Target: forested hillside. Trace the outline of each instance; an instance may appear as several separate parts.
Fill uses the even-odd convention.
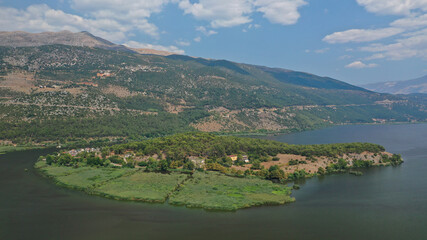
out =
[[[333,124],[356,123],[426,121],[427,113],[423,104],[404,97],[376,93],[333,79],[295,71],[243,64],[222,60],[210,60],[177,55],[166,56],[146,55],[125,51],[108,50],[91,47],[82,47],[62,45],[46,45],[34,47],[0,47],[0,135],[2,139],[16,142],[65,141],[103,137],[108,138],[127,138],[138,139],[194,130],[213,132],[283,132],[315,128]]]

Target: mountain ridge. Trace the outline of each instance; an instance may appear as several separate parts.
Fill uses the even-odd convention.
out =
[[[395,81],[382,82],[363,85],[361,86],[373,91],[385,93],[398,94],[404,94],[423,93],[427,93],[427,75],[424,76],[419,78],[407,80]]]
[[[415,102],[407,97],[376,93],[334,79],[301,72],[232,62],[225,60],[215,60],[179,55],[163,56],[85,46],[75,46],[56,44],[27,47],[0,47],[0,136],[4,139],[20,142],[49,141],[74,141],[79,139],[110,138],[124,138],[139,139],[195,130],[211,132],[228,133],[290,132],[310,129],[337,124],[427,121],[427,111],[422,98]]]

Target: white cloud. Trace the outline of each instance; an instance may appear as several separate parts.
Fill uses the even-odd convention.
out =
[[[196,2],[190,2],[190,0],[181,0],[179,3],[179,7],[184,10],[185,14],[192,14],[196,19],[209,21],[212,28],[231,27],[241,25],[252,21],[251,16],[254,12],[261,12],[265,18],[274,23],[285,25],[295,24],[298,20],[300,16],[298,8],[307,4],[304,0],[199,0]]]
[[[367,11],[380,14],[393,15],[403,15],[403,17],[390,23],[390,27],[375,29],[352,29],[340,32],[336,32],[332,34],[325,36],[323,40],[329,43],[369,42],[381,40],[395,35],[394,40],[386,42],[379,42],[359,47],[357,50],[370,53],[371,55],[363,59],[368,60],[380,59],[395,60],[399,60],[416,57],[427,59],[427,0],[357,0],[358,4],[366,8]],[[363,66],[359,62],[355,62],[355,66]]]
[[[367,42],[379,40],[394,36],[394,40],[385,42],[385,41],[367,45],[356,48],[360,51],[372,54],[364,60],[382,59],[393,60],[399,60],[416,57],[420,58],[427,59],[427,0],[357,0],[358,4],[364,7],[367,11],[380,14],[391,15],[403,15],[403,17],[390,23],[390,27],[377,29],[351,29],[346,31],[333,33],[325,37],[323,40],[329,43]]]
[[[207,36],[213,35],[219,33],[213,30],[207,30],[205,27],[201,26],[200,26],[196,28],[196,31],[198,31],[202,33]]]
[[[261,25],[257,24],[249,24],[248,27],[248,29],[252,29],[252,28],[256,29],[261,28]]]
[[[191,44],[191,43],[187,41],[183,41],[179,40],[180,41],[175,41],[176,44],[180,46],[190,46]]]
[[[123,24],[111,19],[94,19],[84,18],[80,16],[66,13],[60,10],[53,9],[44,4],[39,5],[32,5],[23,10],[19,10],[14,8],[10,8],[0,7],[0,29],[4,31],[16,31],[18,30],[32,32],[55,31],[67,30],[75,32],[78,31],[88,31],[96,35],[107,39],[111,41],[121,41],[126,38],[125,33],[131,29],[131,26]]]
[[[268,19],[270,22],[285,25],[290,25],[296,23],[300,17],[298,10],[298,8],[307,4],[304,0],[255,0],[254,5],[256,7],[256,11],[262,12],[264,17]]]
[[[323,38],[323,41],[334,44],[337,43],[360,42],[367,42],[374,41],[382,39],[396,35],[402,33],[404,30],[400,28],[395,28],[389,27],[391,28],[373,29],[352,29],[340,32],[336,32],[332,34],[328,35]]]
[[[124,45],[132,48],[141,48],[152,49],[156,50],[163,51],[171,52],[179,54],[185,54],[185,51],[175,46],[167,46],[151,44],[137,42],[135,41],[129,41],[124,44]]]
[[[189,14],[193,15],[197,19],[202,20],[206,20],[210,22],[211,27],[215,28],[224,27],[230,27],[239,25],[247,23],[251,21],[250,17],[248,15],[253,11],[250,1],[246,0],[200,0],[196,3],[192,3],[188,0],[183,0],[179,3],[179,7],[184,10],[185,14]]]
[[[195,42],[200,42],[201,41],[201,37],[197,37],[195,38],[194,39]]]
[[[399,19],[395,21],[390,24],[391,26],[396,27],[408,29],[415,29],[421,27],[427,26],[427,14],[422,14],[424,15],[415,15],[404,18]]]
[[[424,10],[422,11],[427,11],[427,0],[357,0],[358,4],[366,8],[366,10],[370,12],[382,14],[401,15],[408,15],[419,9]]]
[[[139,1],[131,0],[70,0],[73,8],[83,12],[96,19],[112,19],[123,24],[127,24],[151,36],[156,37],[159,35],[158,28],[147,20],[152,14],[161,12],[163,7],[171,1],[169,0],[137,0]]]
[[[427,59],[427,29],[423,30],[425,31],[420,31],[411,35],[410,37],[402,38],[397,40],[393,43],[389,44],[373,44],[366,46],[360,48],[361,51],[376,53],[370,57],[371,59],[378,58],[385,58],[393,60],[400,60],[409,58],[414,57],[418,57]]]
[[[366,64],[361,61],[355,61],[345,66],[347,68],[353,68],[357,69],[370,68],[377,67],[378,65],[374,63]]]

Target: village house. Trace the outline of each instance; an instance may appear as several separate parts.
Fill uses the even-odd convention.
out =
[[[236,161],[237,159],[237,155],[231,155],[227,156],[230,157],[232,161]]]
[[[80,149],[73,149],[68,151],[69,154],[74,157],[75,156],[79,154],[79,153],[86,152],[94,152],[99,153],[100,151],[100,149],[98,148],[87,148],[83,149],[84,148]]]
[[[106,71],[107,72],[101,72],[97,73],[97,75],[95,76],[100,77],[110,77],[111,75],[111,73]]]

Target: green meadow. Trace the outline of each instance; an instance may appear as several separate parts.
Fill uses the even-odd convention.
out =
[[[202,208],[212,210],[237,210],[237,209],[263,205],[278,205],[293,202],[294,198],[290,197],[291,192],[289,187],[281,184],[276,184],[270,181],[253,178],[245,178],[229,177],[217,172],[196,172],[191,179],[186,182],[184,186],[172,194],[169,200],[169,204],[179,205],[183,205],[187,207],[191,207]]]
[[[118,200],[123,200],[164,203],[168,199],[170,204],[196,208],[203,208],[209,210],[216,210],[233,211],[242,208],[264,205],[276,205],[295,201],[290,196],[291,192],[290,188],[282,184],[277,184],[270,181],[257,178],[244,178],[230,177],[218,172],[195,172],[191,175],[178,172],[166,173],[145,172],[141,169],[80,166],[79,168],[55,165],[48,165],[43,161],[38,161],[34,166],[44,175],[54,180],[56,184],[64,187],[81,190],[88,193]]]
[[[128,200],[152,202],[165,202],[169,194],[175,190],[187,177],[187,175],[178,173],[165,174],[159,173],[152,173],[139,171],[131,175],[125,176],[112,180],[96,189],[97,192],[107,197],[122,200]]]

